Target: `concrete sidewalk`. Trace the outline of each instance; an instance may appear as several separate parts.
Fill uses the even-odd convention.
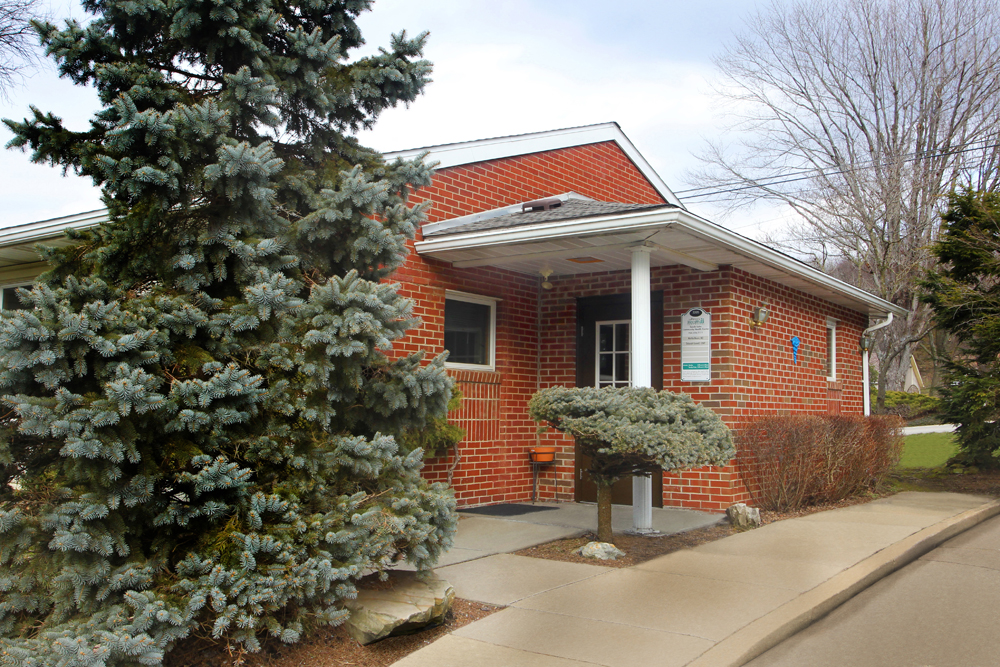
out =
[[[954,432],[957,427],[953,424],[938,424],[936,425],[914,426],[903,427],[902,431],[904,436],[909,435],[932,433],[943,433]]]
[[[740,666],[823,615],[873,583],[960,532],[1000,512],[1000,503],[976,496],[909,492],[856,506],[783,521],[692,549],[676,552],[624,570],[498,554],[439,568],[438,573],[454,584],[459,597],[504,605],[508,608],[442,638],[396,663],[397,667],[455,667],[480,664],[533,667],[629,666],[638,664],[712,666]]]

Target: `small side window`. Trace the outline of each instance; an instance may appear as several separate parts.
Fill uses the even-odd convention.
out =
[[[0,292],[0,309],[5,310],[16,310],[27,309],[27,305],[23,304],[17,294],[17,290],[28,285],[16,285],[12,286],[4,286]]]
[[[473,368],[483,370],[492,370],[494,366],[496,301],[490,298],[451,292],[447,292],[445,302],[444,325],[444,348],[449,351],[448,366]]]
[[[837,320],[831,318],[827,318],[826,333],[826,375],[829,381],[836,380],[836,336]]]

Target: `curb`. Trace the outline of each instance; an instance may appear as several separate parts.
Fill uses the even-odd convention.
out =
[[[915,560],[951,538],[1000,513],[1000,501],[994,501],[944,520],[921,530],[895,544],[885,548],[753,622],[718,643],[690,663],[687,667],[740,667],[806,627],[881,579]]]

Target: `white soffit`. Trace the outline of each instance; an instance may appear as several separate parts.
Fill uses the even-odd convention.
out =
[[[95,226],[107,220],[107,211],[103,209],[84,213],[41,221],[0,229],[0,267],[19,265],[40,261],[38,254],[34,249],[35,244],[42,242],[52,246],[68,245],[73,242],[65,238],[64,231],[68,229],[82,230]]]
[[[667,202],[684,209],[682,203],[643,157],[615,122],[604,123],[549,131],[447,144],[383,153],[384,159],[391,160],[396,158],[411,159],[427,151],[427,162],[438,162],[438,168],[443,168],[540,152],[609,141],[614,141]]]

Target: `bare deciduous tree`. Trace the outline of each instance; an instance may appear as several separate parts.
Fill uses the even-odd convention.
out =
[[[25,67],[37,61],[36,49],[38,42],[37,35],[30,21],[37,17],[40,0],[0,0],[0,95],[4,94],[7,89],[16,81],[19,74]]]
[[[937,234],[943,196],[959,182],[976,188],[994,186],[1000,154],[997,141],[1000,124],[1000,5],[992,0],[813,0],[770,5],[749,19],[745,30],[717,61],[725,80],[719,91],[731,104],[738,140],[730,145],[710,144],[702,156],[707,166],[693,177],[701,184],[726,191],[734,208],[763,198],[792,206],[803,222],[784,241],[811,255],[821,264],[837,265],[839,276],[911,311],[880,336],[876,352],[880,362],[879,403],[887,387],[901,385],[913,346],[931,327],[927,308],[919,302],[914,281],[932,263],[927,247]]]

